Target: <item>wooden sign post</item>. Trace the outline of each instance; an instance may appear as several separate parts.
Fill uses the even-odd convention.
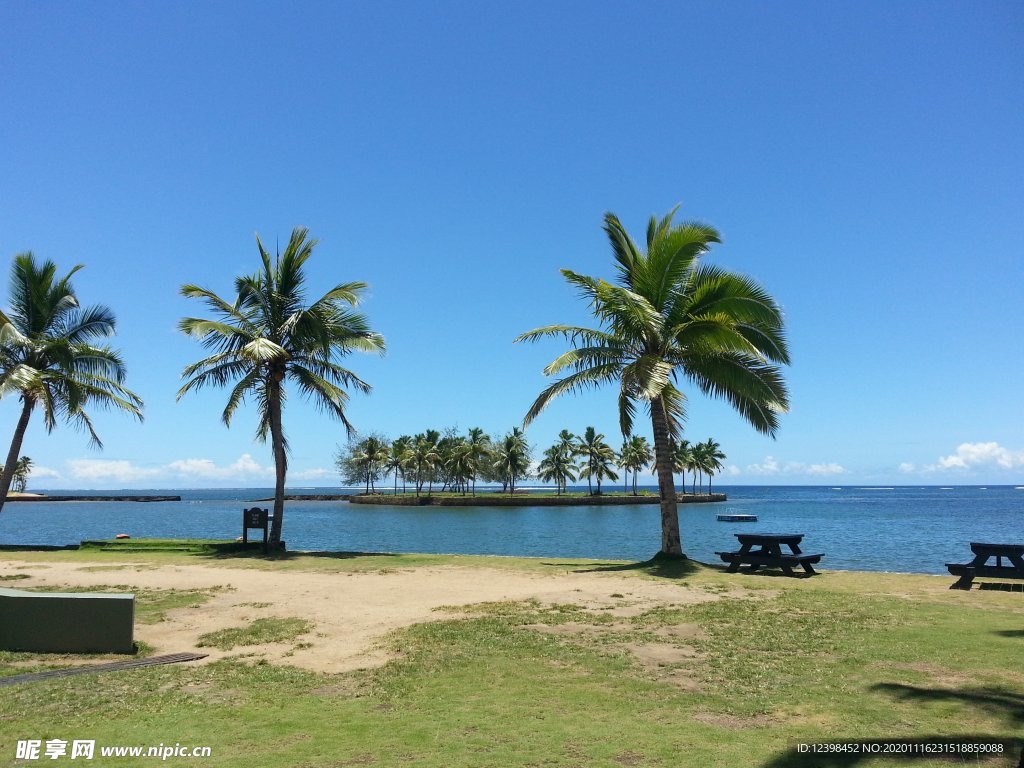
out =
[[[265,554],[268,550],[268,527],[269,513],[267,509],[255,508],[243,509],[243,532],[242,537],[243,545],[247,545],[248,541],[248,529],[261,529],[263,534],[263,550]]]

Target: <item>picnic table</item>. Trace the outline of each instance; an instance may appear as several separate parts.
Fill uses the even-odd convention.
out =
[[[782,534],[770,533],[734,533],[740,544],[740,550],[733,552],[716,552],[724,562],[730,563],[727,572],[737,572],[741,565],[748,565],[751,572],[755,571],[762,567],[780,568],[788,576],[797,576],[793,568],[800,565],[807,575],[816,575],[812,565],[819,562],[824,554],[807,554],[802,552],[799,545],[805,534],[789,533]],[[788,554],[782,551],[783,544],[789,548]]]
[[[950,588],[969,590],[976,576],[1016,579],[1024,579],[1024,544],[989,543],[983,542],[971,542],[970,547],[975,556],[971,562],[963,564],[951,563],[946,564],[950,574],[960,577]],[[996,559],[995,565],[986,564],[992,558]],[[1004,565],[1004,557],[1009,562]]]

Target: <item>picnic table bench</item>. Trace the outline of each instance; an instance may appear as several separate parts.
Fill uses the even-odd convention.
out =
[[[947,563],[946,566],[951,574],[959,577],[950,588],[957,589],[970,590],[974,579],[978,576],[1014,579],[1024,579],[1024,544],[1015,544],[976,542],[971,542],[970,547],[975,556],[969,564]],[[995,565],[986,564],[993,556],[996,560]],[[1004,565],[1004,557],[1009,562]]]
[[[808,576],[817,574],[812,566],[821,560],[823,554],[807,554],[802,552],[799,545],[805,534],[741,533],[735,533],[742,547],[736,552],[716,552],[724,562],[730,563],[727,572],[737,572],[741,565],[748,565],[751,572],[755,571],[762,567],[780,568],[787,576],[795,576],[794,567],[800,566]],[[791,551],[784,553],[781,548],[785,544]]]

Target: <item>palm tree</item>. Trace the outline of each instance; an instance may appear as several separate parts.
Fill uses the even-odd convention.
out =
[[[578,447],[578,453],[585,458],[586,462],[580,473],[588,478],[588,487],[593,496],[592,477],[597,479],[597,495],[601,495],[601,482],[604,477],[613,480],[617,479],[617,475],[611,468],[616,458],[613,449],[605,442],[603,434],[596,433],[594,427],[587,427]]]
[[[12,479],[12,487],[15,492],[23,493],[27,486],[28,479],[31,473],[32,463],[32,459],[26,456],[23,456],[18,459]],[[0,465],[0,474],[3,474],[3,465]]]
[[[83,266],[77,265],[64,277],[58,279],[56,265],[48,260],[38,265],[31,252],[16,255],[12,266],[10,307],[7,313],[0,312],[0,397],[17,394],[23,404],[0,480],[0,511],[3,507],[16,471],[24,436],[32,414],[37,405],[41,408],[47,432],[51,432],[60,418],[88,433],[93,446],[103,447],[86,410],[89,406],[117,409],[142,420],[142,399],[123,386],[126,370],[119,353],[108,346],[94,343],[98,339],[112,336],[117,325],[111,309],[101,305],[81,309],[70,279]]]
[[[677,442],[673,441],[672,458],[673,472],[681,474],[681,483],[682,491],[685,495],[685,474],[693,465],[693,448],[688,440],[682,439]]]
[[[646,437],[631,435],[624,441],[620,455],[620,465],[626,472],[626,480],[629,471],[633,471],[633,495],[637,495],[637,473],[649,466],[654,457]],[[624,485],[624,493],[626,489]]]
[[[386,441],[379,437],[371,435],[361,442],[356,456],[354,457],[361,467],[365,475],[366,489],[367,494],[376,491],[374,484],[390,457],[390,446]]]
[[[31,473],[33,462],[31,458],[27,456],[21,456],[17,462],[13,478],[14,489],[18,492],[25,492],[28,480]]]
[[[432,485],[436,468],[441,459],[438,445],[440,438],[440,433],[435,430],[428,430],[424,433],[415,436],[412,451],[412,463],[416,473],[416,495],[419,497],[423,484],[429,481],[428,496],[432,495]]]
[[[713,475],[722,468],[722,460],[727,457],[720,449],[720,445],[710,438],[703,443],[699,444],[701,451],[701,462],[702,468],[709,478],[708,493],[711,494],[711,484]]]
[[[505,437],[495,450],[495,465],[502,475],[511,495],[515,493],[515,483],[517,479],[528,477],[530,458],[530,448],[521,429],[515,427]]]
[[[401,475],[403,484],[403,494],[405,490],[405,472],[410,467],[411,455],[411,443],[412,439],[408,436],[401,436],[391,443],[389,454],[384,467],[385,473],[394,473],[394,495],[397,495],[398,476]]]
[[[577,473],[579,469],[574,461],[575,453],[573,446],[561,439],[544,452],[544,458],[538,466],[538,477],[545,482],[556,482],[556,495],[561,495],[566,489],[568,481],[575,481],[578,477]],[[568,434],[567,430],[562,432]]]
[[[468,458],[471,473],[470,478],[472,485],[472,495],[475,496],[476,480],[481,468],[490,456],[491,448],[490,437],[480,428],[475,427],[468,431],[466,442],[469,447]]]
[[[601,326],[596,329],[570,325],[550,325],[522,334],[516,341],[532,341],[549,337],[563,337],[572,347],[546,367],[545,375],[555,375],[568,369],[573,372],[543,390],[523,419],[527,425],[558,395],[614,382],[619,384],[619,421],[623,436],[631,433],[638,401],[650,411],[661,502],[662,554],[682,556],[670,441],[679,438],[686,396],[677,386],[683,379],[710,396],[724,398],[757,430],[773,436],[778,429],[778,415],[789,407],[787,390],[778,365],[789,362],[780,308],[767,292],[752,279],[701,263],[701,257],[720,236],[711,226],[693,222],[673,225],[674,210],[659,221],[652,216],[647,229],[646,253],[639,248],[613,214],[606,214],[604,227],[613,251],[618,275],[616,284],[563,269],[561,274],[586,298]]]
[[[258,406],[257,438],[264,443],[270,436],[276,469],[274,516],[270,536],[271,546],[279,547],[284,513],[284,490],[287,467],[287,446],[282,417],[286,381],[291,380],[305,397],[313,399],[319,408],[338,418],[351,434],[352,429],[344,410],[349,397],[343,386],[369,393],[371,386],[337,362],[353,351],[384,353],[384,338],[370,328],[367,318],[354,310],[367,287],[362,281],[339,284],[312,303],[306,303],[304,267],[318,241],[308,238],[306,228],[294,228],[284,253],[273,259],[256,236],[262,268],[257,274],[235,278],[236,297],[229,302],[210,290],[191,284],[181,287],[183,296],[202,300],[218,319],[182,318],[178,327],[214,353],[184,369],[183,376],[187,380],[178,393],[178,398],[208,385],[233,386],[221,418],[228,427],[235,412],[246,397],[254,397]]]

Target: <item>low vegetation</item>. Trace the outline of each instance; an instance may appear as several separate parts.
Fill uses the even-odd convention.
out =
[[[833,572],[808,580],[734,575],[694,563],[660,558],[644,563],[423,556],[356,555],[216,558],[200,553],[131,554],[132,562],[208,562],[222,568],[261,567],[339,572],[444,565],[470,568],[485,565],[552,573],[578,571],[633,574],[639,579],[683,583],[718,600],[627,611],[628,597],[612,592],[601,606],[507,602],[445,609],[442,620],[408,627],[386,638],[394,660],[377,669],[330,676],[246,660],[247,643],[290,642],[312,629],[298,620],[264,619],[216,634],[216,642],[237,652],[230,658],[206,665],[178,665],[12,686],[0,698],[0,745],[26,738],[89,738],[105,744],[187,742],[213,747],[205,766],[413,765],[430,767],[587,766],[811,768],[815,766],[947,766],[953,763],[936,758],[862,760],[863,755],[804,755],[796,745],[822,741],[941,739],[995,745],[1004,751],[991,758],[970,757],[968,764],[1001,768],[1016,766],[1023,746],[1024,674],[1019,667],[1024,609],[1019,593],[982,590],[951,592],[945,577]],[[83,551],[48,553],[44,557],[112,562],[115,554]],[[140,600],[155,607],[157,595]]]
[[[201,635],[198,642],[199,647],[214,647],[228,652],[237,646],[247,646],[287,642],[311,631],[313,625],[308,621],[298,618],[269,617],[256,619],[246,626],[229,628]]]

